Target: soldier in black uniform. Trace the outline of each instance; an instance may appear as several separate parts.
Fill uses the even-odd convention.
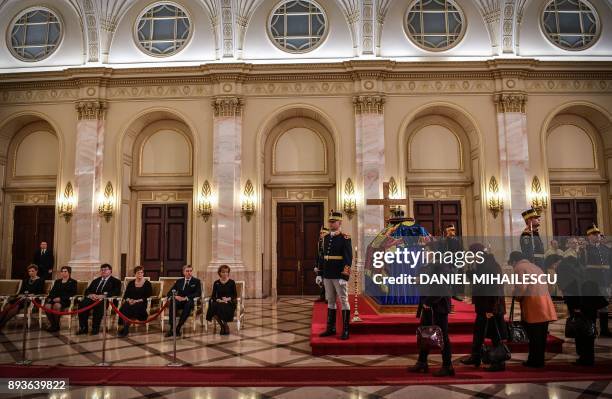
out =
[[[544,270],[544,247],[538,231],[540,224],[540,216],[536,210],[531,208],[521,213],[526,224],[526,228],[522,233],[520,239],[521,252],[522,252],[526,259],[535,264]]]
[[[604,245],[601,241],[601,233],[595,224],[586,231],[588,243],[580,253],[580,259],[585,268],[585,280],[595,283],[599,290],[599,295],[609,299],[610,293],[610,284],[611,280],[610,276],[612,261],[611,249]],[[599,310],[600,336],[612,337],[611,333],[608,326],[608,309],[607,306]]]
[[[319,272],[319,276],[322,277],[325,288],[328,310],[326,331],[319,335],[322,337],[330,336],[336,334],[336,301],[338,295],[342,308],[343,331],[340,339],[347,340],[349,336],[350,307],[348,300],[348,282],[350,275],[350,268],[352,264],[352,249],[350,236],[340,231],[342,220],[342,213],[331,210],[328,220],[329,224],[330,233],[324,237],[323,244],[323,258]]]
[[[316,284],[320,287],[320,291],[319,300],[316,300],[321,302],[325,301],[325,288],[323,284],[323,279],[319,274],[319,270],[321,269],[323,261],[324,251],[323,243],[325,235],[329,234],[329,229],[325,227],[321,227],[319,239],[317,246],[317,255],[316,257],[314,271],[317,276],[316,279]]]

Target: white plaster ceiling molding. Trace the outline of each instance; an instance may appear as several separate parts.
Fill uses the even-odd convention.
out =
[[[227,14],[222,16],[221,9],[221,0],[199,0],[204,6],[210,17],[210,22],[213,30],[216,58],[219,59],[221,55],[221,44],[225,39],[225,37],[222,38],[222,32],[221,25],[225,26],[226,23],[233,24],[232,18],[233,12],[228,18]],[[230,0],[222,0],[227,4],[232,4]],[[232,50],[233,48],[233,38],[232,40]]]
[[[234,4],[234,9],[236,21],[236,52],[235,57],[241,60],[246,30],[251,18],[256,10],[263,0],[233,0]]]
[[[376,3],[376,31],[375,35],[376,49],[375,53],[377,56],[380,55],[380,50],[382,33],[384,22],[392,0],[377,0]]]
[[[350,30],[353,46],[354,51],[354,55],[357,55],[359,50],[359,32],[360,10],[360,0],[337,0],[344,15]]]
[[[501,4],[501,0],[476,0],[476,4],[486,24],[486,27],[490,37],[492,50],[494,55],[498,55],[500,45],[499,41],[500,31]]]

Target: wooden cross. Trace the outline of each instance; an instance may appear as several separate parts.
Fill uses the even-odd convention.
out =
[[[406,206],[406,213],[408,209],[408,203],[407,199],[393,199],[389,198],[389,182],[383,182],[383,199],[366,199],[366,205],[383,205],[384,224],[387,225],[391,216],[391,207]]]

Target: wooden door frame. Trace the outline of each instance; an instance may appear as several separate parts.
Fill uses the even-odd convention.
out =
[[[477,222],[474,218],[474,211],[473,207],[468,207],[467,197],[474,188],[472,184],[458,184],[460,183],[446,186],[435,185],[437,186],[413,185],[406,186],[406,191],[408,194],[408,204],[409,202],[408,216],[414,216],[414,205],[415,201],[459,201],[461,208],[461,214],[462,236],[473,236],[478,230]],[[451,189],[460,188],[464,190],[464,194],[452,194]],[[423,195],[414,195],[415,188],[423,191]],[[472,224],[468,224],[469,218],[474,219]]]
[[[2,230],[3,244],[0,250],[2,253],[1,260],[5,266],[4,274],[2,278],[10,279],[12,271],[12,255],[14,235],[14,212],[16,206],[56,206],[55,199],[57,194],[55,188],[33,189],[23,190],[6,188],[4,194],[5,202],[3,209],[2,222],[3,226]],[[59,250],[61,243],[59,231],[59,223],[61,219],[55,211],[54,226],[54,246],[53,250],[57,265],[61,254]]]
[[[137,191],[133,192],[136,198],[136,205],[133,209],[133,220],[136,227],[134,231],[129,232],[130,242],[134,242],[133,248],[134,252],[134,264],[130,265],[130,258],[128,255],[128,266],[126,270],[126,276],[132,276],[133,267],[139,264],[141,259],[142,231],[142,219],[143,205],[158,205],[181,204],[187,204],[187,243],[186,264],[192,264],[192,241],[194,224],[192,194],[192,190],[180,190],[184,195],[179,198],[178,191],[169,192],[160,190],[154,192],[150,199],[144,199],[139,196]],[[185,199],[189,194],[189,200]]]
[[[271,277],[271,295],[275,301],[278,297],[277,281],[278,277],[278,264],[277,260],[278,256],[277,249],[277,241],[278,233],[277,225],[278,221],[277,212],[277,207],[279,203],[323,203],[323,216],[327,215],[329,211],[329,197],[319,198],[300,198],[296,197],[280,198],[272,197],[271,205],[272,207],[271,230],[271,255],[272,253],[271,262],[272,262],[271,269],[272,276]]]
[[[551,190],[550,200],[557,199],[557,200],[580,199],[590,199],[595,201],[597,212],[597,224],[605,233],[607,226],[605,218],[603,206],[604,201],[603,196],[607,197],[606,190],[609,188],[607,184],[590,183],[582,184],[561,183],[553,181],[549,183]],[[549,204],[549,208],[545,211],[545,218],[546,230],[551,237],[553,230],[552,217],[552,210]],[[588,188],[597,187],[598,193],[594,193]],[[612,195],[608,198],[612,201]]]

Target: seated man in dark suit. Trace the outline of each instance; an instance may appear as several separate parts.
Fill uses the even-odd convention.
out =
[[[51,279],[53,270],[54,262],[53,252],[48,248],[48,244],[45,240],[40,243],[40,248],[34,254],[32,263],[37,265],[39,270],[38,276],[44,280]]]
[[[85,291],[85,299],[80,303],[79,308],[81,309],[90,305],[96,301],[101,300],[105,297],[110,297],[119,296],[121,292],[121,281],[112,276],[112,267],[108,264],[102,264],[100,267],[100,276],[92,281]],[[103,303],[100,303],[92,309],[86,311],[79,314],[79,330],[77,335],[87,334],[88,330],[88,321],[89,315],[93,310],[92,329],[92,335],[97,335],[104,312]]]
[[[201,297],[202,291],[200,279],[193,277],[193,268],[189,265],[184,265],[182,271],[184,277],[176,281],[174,285],[167,294],[167,298],[171,299],[173,290],[176,290],[175,296],[176,302],[176,311],[181,310],[182,312],[177,326],[176,327],[176,336],[181,336],[181,328],[189,316],[194,306],[194,299]],[[175,316],[172,309],[172,302],[169,305],[169,317],[170,329],[166,336],[169,337],[173,336],[173,328],[175,321]]]

